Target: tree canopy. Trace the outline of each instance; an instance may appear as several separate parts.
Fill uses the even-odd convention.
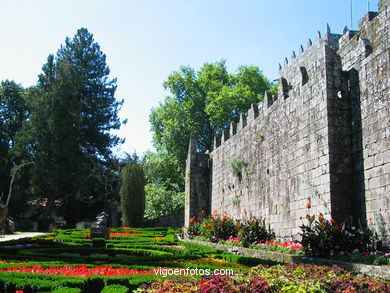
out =
[[[65,45],[61,46],[56,56],[50,55],[43,66],[36,89],[32,90],[28,100],[30,115],[19,134],[17,138],[17,145],[14,152],[20,160],[33,162],[30,169],[30,181],[31,193],[46,199],[41,217],[49,218],[55,205],[76,208],[82,206],[82,202],[93,201],[104,193],[100,175],[108,173],[106,169],[110,162],[111,148],[121,142],[121,139],[111,133],[110,130],[120,128],[120,122],[117,114],[122,102],[115,99],[116,79],[109,80],[108,76],[110,71],[106,63],[106,58],[87,29],[81,28],[77,32],[73,39],[66,38]],[[74,216],[68,215],[69,220],[75,220]]]
[[[251,104],[262,100],[264,92],[270,87],[270,83],[256,66],[240,66],[236,74],[228,73],[224,60],[214,63],[205,63],[198,72],[187,66],[180,67],[180,69],[170,74],[164,83],[164,87],[171,93],[160,105],[152,110],[150,117],[151,127],[153,134],[153,142],[158,152],[166,152],[175,157],[183,164],[186,157],[189,139],[192,134],[197,138],[200,151],[211,150],[213,138],[227,128],[232,121],[238,121],[240,113],[248,110]]]
[[[175,163],[168,177],[163,181],[171,181],[172,177],[179,178],[183,172],[190,136],[193,135],[197,139],[199,151],[211,150],[214,136],[219,134],[229,126],[230,122],[238,121],[240,113],[247,111],[252,103],[256,103],[263,100],[264,91],[270,88],[270,83],[263,75],[259,68],[255,66],[240,66],[236,73],[229,73],[224,60],[213,63],[206,63],[197,71],[188,66],[181,66],[178,71],[172,72],[164,83],[164,87],[171,93],[158,107],[152,109],[150,116],[151,128],[153,135],[153,144],[162,158],[173,157],[169,160]],[[183,183],[179,185],[184,187]]]
[[[170,74],[163,85],[170,94],[160,105],[152,110],[150,116],[151,128],[153,135],[153,142],[157,153],[146,153],[144,166],[148,183],[146,187],[146,216],[153,218],[166,214],[178,213],[184,209],[184,168],[188,150],[188,146],[191,135],[197,139],[199,151],[211,150],[214,136],[219,134],[229,126],[230,122],[238,121],[241,112],[247,111],[252,103],[256,103],[262,100],[264,92],[270,87],[270,83],[256,66],[240,66],[236,73],[229,73],[224,60],[213,63],[206,63],[197,71],[188,66],[183,66]]]

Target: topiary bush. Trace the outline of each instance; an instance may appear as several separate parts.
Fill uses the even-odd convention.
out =
[[[128,287],[120,285],[107,285],[109,286],[105,286],[101,293],[125,293],[129,292],[129,291]]]
[[[144,214],[145,206],[145,176],[144,171],[141,165],[132,163],[124,167],[122,171],[122,178],[120,190],[121,205],[122,215],[122,224],[126,226],[141,226]]]

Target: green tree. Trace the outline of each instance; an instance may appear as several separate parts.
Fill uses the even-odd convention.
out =
[[[15,139],[17,134],[20,130],[24,121],[27,119],[28,115],[27,107],[25,101],[28,90],[23,89],[23,87],[13,81],[6,80],[1,82],[0,87],[0,194],[5,199],[8,194],[10,181],[11,181],[11,172],[14,163],[11,154],[11,150],[15,143]]]
[[[122,171],[122,180],[120,189],[120,193],[122,216],[122,221],[123,225],[128,226],[140,226],[142,223],[145,207],[145,175],[142,166],[139,164],[132,163],[124,167]]]
[[[179,173],[183,174],[189,139],[191,135],[197,138],[199,151],[211,150],[214,136],[220,134],[233,121],[238,121],[240,113],[247,111],[252,103],[256,103],[262,100],[264,92],[270,87],[270,83],[262,74],[257,66],[239,66],[237,73],[232,74],[227,71],[225,60],[214,63],[207,63],[197,72],[188,66],[184,66],[169,75],[164,87],[172,93],[158,107],[153,109],[150,116],[151,128],[153,135],[153,142],[158,152],[174,158],[178,163],[180,167],[170,174],[176,178],[180,177]]]
[[[152,182],[145,186],[146,199],[145,214],[145,218],[153,219],[158,218],[162,216],[178,214],[184,212],[184,192],[177,191],[178,187],[168,188],[163,184],[159,184]]]
[[[102,178],[102,174],[106,174],[111,162],[111,148],[121,142],[120,138],[110,133],[110,130],[120,128],[120,122],[117,114],[122,102],[115,100],[116,79],[108,80],[109,70],[106,64],[106,58],[87,29],[81,28],[77,32],[73,39],[66,38],[65,45],[61,46],[56,56],[50,55],[42,70],[36,89],[32,93],[29,100],[30,118],[25,124],[18,138],[18,145],[15,149],[15,154],[23,160],[28,160],[34,163],[30,169],[30,179],[31,193],[36,197],[41,197],[45,199],[40,216],[43,222],[48,221],[52,215],[55,205],[60,205],[66,212],[67,220],[72,223],[86,214],[79,209],[88,207],[88,203],[94,204],[106,195]]]
[[[145,187],[146,206],[145,211],[145,217],[150,219],[157,218],[161,216],[176,214],[182,212],[184,209],[184,195],[183,190],[184,186],[184,174],[182,171],[181,163],[174,157],[164,153],[148,152],[144,155],[143,166],[145,171],[147,183]]]
[[[16,135],[20,130],[24,121],[27,119],[28,115],[25,99],[28,94],[28,90],[23,89],[23,87],[13,81],[6,80],[0,83],[0,187],[1,203],[5,204],[0,207],[1,218],[0,225],[3,229],[6,225],[6,221],[10,206],[14,215],[16,215],[24,210],[25,204],[19,201],[23,194],[22,192],[15,191],[13,184],[16,178],[19,178],[20,183],[25,183],[19,171],[25,165],[16,165],[11,154],[11,151],[14,146]],[[11,195],[12,197],[12,204],[10,205]],[[17,205],[17,209],[13,208]]]

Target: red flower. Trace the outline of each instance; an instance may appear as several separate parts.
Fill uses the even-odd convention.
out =
[[[337,225],[336,224],[335,229],[336,231],[340,231],[341,230],[341,226]]]
[[[330,219],[329,221],[332,225],[333,223],[334,225],[335,221],[334,219]]]
[[[66,266],[58,267],[54,266],[45,268],[39,265],[34,265],[30,267],[26,266],[18,267],[9,267],[6,269],[0,269],[0,272],[6,272],[29,273],[41,274],[56,275],[68,276],[81,277],[86,277],[95,275],[104,276],[121,276],[132,275],[151,274],[155,274],[155,270],[144,270],[121,268],[114,268],[110,266],[99,266],[90,268],[85,265],[75,266]]]
[[[206,228],[211,228],[212,226],[211,222],[210,224],[209,222],[206,226]]]
[[[306,207],[309,208],[311,208],[312,204],[310,201],[306,203]]]
[[[370,217],[366,220],[371,221],[374,219],[371,217]]]
[[[142,235],[145,233],[141,233],[133,232],[134,233],[128,232],[110,232],[110,236],[117,236],[132,235]]]
[[[195,216],[191,218],[190,218],[189,222],[192,223],[195,221]]]

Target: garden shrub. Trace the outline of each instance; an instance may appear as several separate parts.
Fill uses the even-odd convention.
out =
[[[120,285],[107,285],[109,286],[105,286],[101,293],[125,293],[129,292],[129,291],[128,287]]]
[[[18,231],[29,232],[33,231],[34,225],[32,221],[28,219],[22,219],[18,221],[16,221],[15,225],[15,229]]]
[[[351,253],[355,250],[361,251],[371,251],[376,249],[378,238],[376,234],[367,228],[353,226],[351,223],[344,223],[341,225],[337,225],[332,219],[330,220],[325,219],[323,214],[320,213],[317,220],[315,216],[307,216],[308,224],[300,227],[302,231],[301,235],[302,239],[300,242],[303,246],[305,254],[313,256],[326,256],[333,255],[337,253]]]
[[[84,284],[83,292],[86,293],[92,293],[101,292],[105,285],[103,279],[99,277],[88,277]]]
[[[95,238],[93,239],[92,240],[92,246],[94,247],[101,248],[105,248],[106,246],[106,240],[103,238]]]
[[[120,191],[122,218],[123,225],[130,226],[140,226],[142,223],[145,207],[145,176],[142,165],[131,163],[133,164],[129,164],[122,169],[122,179]]]
[[[275,238],[275,234],[271,231],[268,230],[265,224],[265,218],[261,219],[252,217],[251,218],[243,221],[237,221],[238,236],[241,238],[241,242],[244,247],[249,247],[250,244],[256,243],[260,241],[268,241]]]
[[[212,242],[217,242],[221,240],[226,240],[230,237],[236,237],[237,233],[237,229],[235,223],[232,218],[228,217],[225,213],[224,215],[209,217],[205,218],[202,223],[200,229],[201,235],[207,238]]]
[[[57,288],[51,291],[53,293],[80,293],[81,291],[81,289],[77,288],[64,287],[60,287],[58,288]]]
[[[260,258],[249,257],[237,255],[224,254],[222,255],[225,260],[229,262],[234,263],[240,264],[251,267],[256,266],[261,264],[264,265],[272,265],[279,264],[279,263],[274,261],[268,260],[258,259]]]

